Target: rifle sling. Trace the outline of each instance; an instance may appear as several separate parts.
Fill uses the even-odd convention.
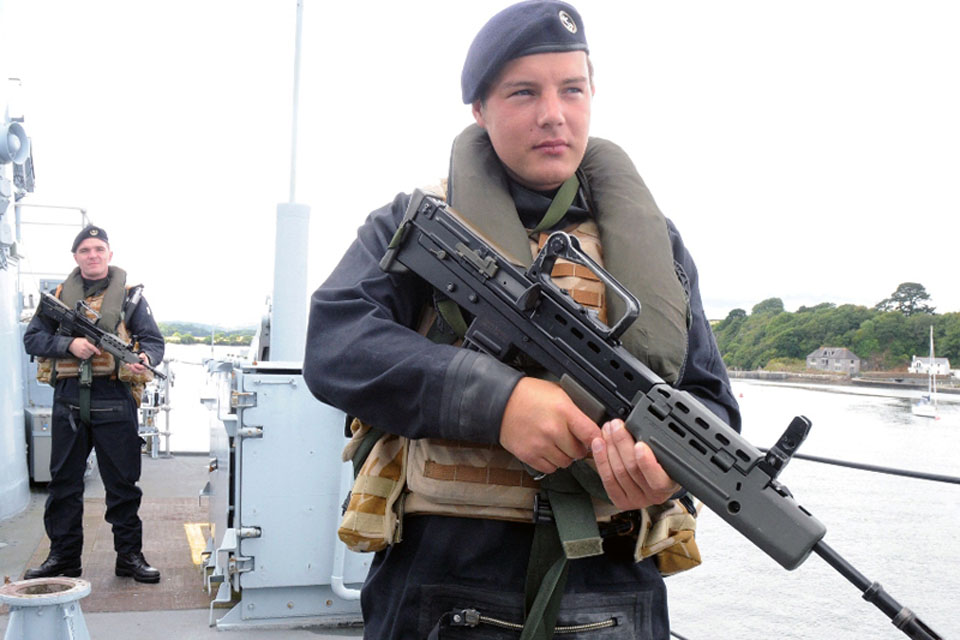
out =
[[[525,610],[524,627],[519,640],[545,640],[552,638],[569,570],[567,559],[563,552],[557,527],[549,522],[543,522],[535,525],[534,535],[527,572],[525,590]]]
[[[554,522],[542,521],[536,524],[528,565],[525,589],[525,621],[521,640],[543,640],[552,638],[568,572],[567,560],[599,555],[603,553],[602,542],[590,495],[596,491],[596,486],[592,481],[586,486],[582,483],[589,475],[581,473],[582,461],[577,461],[567,469],[561,469],[541,479],[541,495],[548,501]]]
[[[542,218],[533,230],[535,232],[539,232],[553,227],[556,223],[560,221],[567,212],[572,204],[581,185],[575,173],[563,183],[555,195],[549,207]]]
[[[79,411],[81,422],[89,426],[91,423],[91,393],[93,374],[91,358],[80,361],[78,396]]]

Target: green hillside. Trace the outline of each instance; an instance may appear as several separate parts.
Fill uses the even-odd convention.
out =
[[[735,309],[713,328],[724,361],[729,368],[749,370],[766,367],[772,363],[783,369],[802,365],[806,356],[821,347],[846,347],[860,357],[864,370],[905,370],[914,355],[926,356],[929,351],[929,330],[933,325],[937,356],[949,358],[952,363],[960,363],[960,313],[936,314],[934,309],[925,303],[929,298],[922,286],[915,283],[902,283],[891,297],[870,308],[862,306],[824,303],[811,307],[802,307],[795,312],[786,312],[780,298],[770,298],[755,305],[749,314],[742,309]]]
[[[215,345],[249,345],[257,330],[253,327],[229,329],[216,328],[212,325],[184,322],[157,322],[161,332],[167,342],[177,344],[193,344],[198,343],[209,344],[213,332],[213,340]]]

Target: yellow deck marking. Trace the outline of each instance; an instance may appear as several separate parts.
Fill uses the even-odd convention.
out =
[[[209,529],[209,523],[184,523],[184,527],[186,535],[191,551],[191,556],[193,564],[198,566],[202,564],[202,554],[206,547],[206,537],[203,531],[204,528]]]

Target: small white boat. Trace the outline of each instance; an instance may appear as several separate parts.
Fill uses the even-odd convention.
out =
[[[919,417],[939,419],[936,389],[936,378],[934,366],[934,350],[933,327],[931,324],[930,331],[930,345],[928,375],[928,390],[926,394],[921,395],[920,399],[912,405],[912,413]]]
[[[917,416],[938,419],[938,409],[935,396],[928,394],[924,394],[912,405],[912,413]]]

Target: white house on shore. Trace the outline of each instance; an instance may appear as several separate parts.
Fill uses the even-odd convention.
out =
[[[931,358],[913,355],[911,363],[908,370],[912,373],[923,374],[930,374],[932,369],[933,375],[951,375],[950,363],[948,358],[944,358],[934,357],[931,364]]]
[[[806,364],[807,368],[851,374],[856,374],[860,372],[861,361],[859,357],[847,348],[823,347],[809,354],[806,358]]]

